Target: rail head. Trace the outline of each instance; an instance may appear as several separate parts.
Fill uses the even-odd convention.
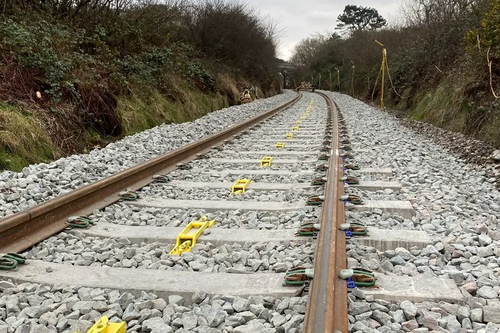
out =
[[[63,230],[67,227],[66,221],[69,216],[76,215],[88,215],[96,209],[101,209],[119,200],[119,193],[125,189],[137,190],[150,183],[153,175],[166,173],[175,169],[177,163],[189,161],[195,159],[197,154],[207,151],[213,146],[218,145],[254,125],[270,117],[276,113],[296,103],[303,95],[298,94],[293,98],[284,104],[270,110],[262,112],[254,117],[197,141],[174,150],[150,160],[90,184],[71,192],[37,205],[27,210],[0,219],[0,253],[14,252],[18,253]]]
[[[343,175],[343,164],[339,152],[340,144],[338,125],[337,107],[330,97],[320,92],[315,92],[324,98],[328,106],[332,129],[332,141],[328,172],[328,180],[325,186],[325,197],[320,218],[320,232],[317,240],[314,265],[314,278],[311,285],[303,330],[304,333],[331,333],[335,331],[347,333],[348,329],[347,318],[347,289],[346,282],[338,277],[338,272],[346,267],[345,242],[345,235],[339,231],[339,227],[345,220],[344,204],[339,200],[343,192],[343,184],[340,180]]]

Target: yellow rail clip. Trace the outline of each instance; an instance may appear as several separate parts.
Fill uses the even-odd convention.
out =
[[[263,157],[260,162],[260,167],[270,167],[272,165],[273,157],[265,156],[267,157]]]
[[[303,121],[300,120],[296,121],[296,124],[301,124],[302,122]]]
[[[285,143],[283,142],[277,142],[275,145],[276,148],[283,148],[285,147]]]
[[[299,118],[302,120],[306,119],[307,115],[304,115]]]
[[[126,331],[126,324],[125,322],[117,323],[110,323],[108,322],[108,318],[107,316],[103,316],[86,332],[89,333],[125,333]],[[78,333],[80,332],[76,332],[74,333]]]
[[[287,133],[286,136],[286,138],[290,140],[291,138],[292,140],[294,135],[291,133]]]
[[[237,194],[244,193],[246,189],[246,187],[250,184],[251,180],[247,179],[238,179],[232,186],[231,190],[231,194]]]
[[[202,216],[199,221],[191,221],[180,233],[177,237],[176,246],[171,250],[170,255],[180,255],[184,252],[189,252],[196,245],[196,241],[206,228],[212,227],[215,223],[215,220],[208,220],[207,216]]]
[[[299,131],[299,126],[294,126],[293,128],[292,126],[292,131]]]

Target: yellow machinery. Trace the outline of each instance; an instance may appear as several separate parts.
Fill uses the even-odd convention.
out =
[[[184,252],[188,252],[196,245],[196,241],[206,228],[210,228],[215,224],[215,220],[208,220],[207,216],[202,216],[199,221],[191,221],[181,232],[177,237],[176,245],[169,254],[172,255],[180,255]]]
[[[267,157],[263,157],[260,162],[260,167],[270,167],[272,165],[273,157],[269,156],[265,156]]]
[[[304,90],[309,90],[313,92],[315,91],[315,89],[314,85],[309,82],[307,82],[303,81],[296,89],[297,91]]]
[[[117,323],[112,323],[108,322],[108,317],[104,316],[103,316],[86,332],[89,333],[125,333],[126,331],[126,324],[125,322]]]
[[[247,179],[238,179],[232,186],[231,190],[231,194],[240,194],[245,192],[246,191],[246,187],[251,183],[251,180]]]
[[[244,89],[241,93],[239,99],[239,104],[243,104],[251,102],[255,99],[250,89]]]

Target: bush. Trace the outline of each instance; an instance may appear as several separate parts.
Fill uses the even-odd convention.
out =
[[[2,52],[12,54],[16,62],[25,67],[37,70],[44,76],[44,83],[43,92],[52,96],[56,102],[60,102],[63,91],[63,87],[72,87],[73,83],[70,78],[70,71],[73,67],[73,63],[71,59],[64,56],[68,53],[73,53],[77,47],[79,34],[60,25],[52,25],[42,21],[34,24],[25,22],[16,22],[9,19],[0,23],[0,36],[1,42],[0,47]]]

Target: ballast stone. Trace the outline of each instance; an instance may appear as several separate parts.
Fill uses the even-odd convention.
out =
[[[173,330],[170,326],[165,323],[164,319],[156,317],[157,318],[150,318],[145,320],[142,324],[143,329],[151,333],[155,331],[159,333],[162,332],[167,333],[171,333],[174,331]]]
[[[500,150],[496,150],[492,153],[491,153],[490,157],[493,161],[500,162]]]

